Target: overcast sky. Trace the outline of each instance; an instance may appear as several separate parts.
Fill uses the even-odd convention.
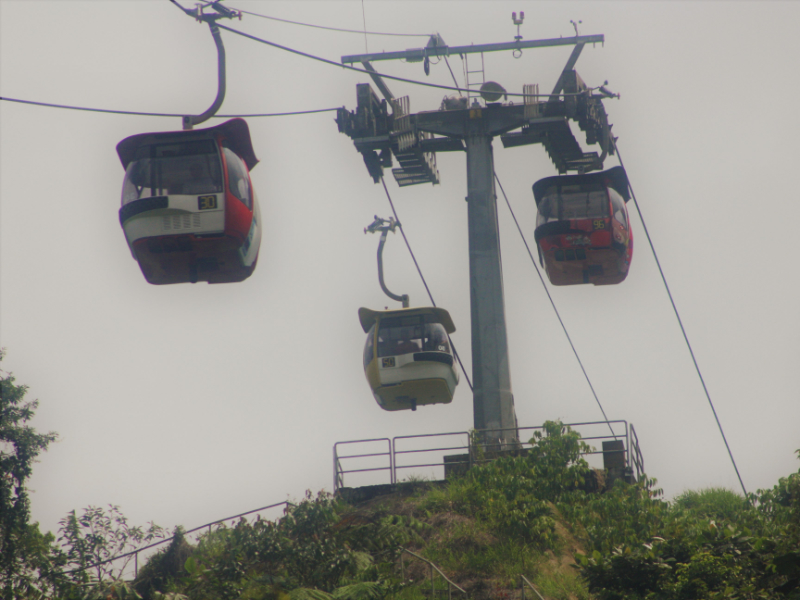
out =
[[[8,350],[3,364],[40,404],[34,426],[61,435],[39,462],[32,478],[32,518],[51,531],[70,510],[116,503],[132,522],[189,527],[324,488],[332,490],[332,446],[338,441],[467,430],[472,427],[472,398],[463,377],[452,404],[391,413],[377,407],[364,378],[358,308],[393,306],[378,287],[375,253],[379,238],[362,234],[374,217],[392,214],[381,186],[373,184],[350,139],[338,133],[333,113],[248,119],[259,164],[251,173],[264,216],[264,234],[256,273],[242,284],[152,286],[146,283],[126,245],[118,218],[123,170],[114,149],[119,140],[136,133],[180,129],[179,119],[76,112],[1,101],[0,111],[0,344]],[[270,16],[346,29],[427,34],[438,31],[448,45],[513,41],[512,11],[525,11],[521,33],[527,40],[575,35],[570,20],[580,21],[580,34],[605,34],[605,44],[585,48],[576,69],[589,86],[607,85],[622,98],[605,102],[632,184],[747,490],[769,487],[799,467],[794,451],[800,447],[797,234],[799,219],[796,167],[800,3],[769,2],[265,2],[227,1],[227,5]],[[207,27],[192,21],[167,1],[0,1],[0,96],[116,110],[198,114],[210,105],[216,92],[216,51]],[[671,497],[687,489],[740,486],[677,324],[633,202],[631,216],[636,244],[630,275],[622,285],[549,288],[609,418],[626,420],[636,427],[648,472]],[[512,383],[520,426],[541,425],[546,419],[580,422],[603,419],[501,197],[499,207]],[[441,184],[399,188],[387,172],[389,190],[437,304],[450,310],[457,328],[453,338],[468,368],[471,362],[464,153],[439,153]],[[229,76],[224,114],[267,113],[355,106],[355,85],[369,78],[223,32]],[[540,145],[505,150],[495,139],[495,169],[531,245],[536,214],[530,185],[557,172]],[[331,60],[365,51],[365,35],[312,29],[246,15],[229,26]],[[551,90],[571,47],[486,54],[486,77],[519,94],[527,82]],[[385,248],[387,284],[395,293],[410,293],[412,305],[427,305],[426,293],[400,236],[394,235]],[[376,62],[382,72],[447,85],[453,82],[443,61],[426,78],[421,63]],[[391,81],[395,96],[409,95],[412,111],[437,110],[445,91]],[[425,46],[426,38],[367,37],[370,53]],[[449,62],[463,84],[463,62],[455,55]]]

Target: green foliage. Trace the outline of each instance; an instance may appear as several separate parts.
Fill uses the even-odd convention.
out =
[[[451,483],[445,491],[431,493],[422,508],[454,511],[459,514],[473,516],[488,527],[492,534],[541,549],[554,548],[558,540],[555,530],[555,520],[552,515],[552,502],[583,486],[590,469],[580,455],[592,449],[580,440],[580,435],[558,422],[547,421],[542,432],[537,431],[531,441],[532,447],[524,457],[505,457],[474,467],[462,478]]]
[[[49,545],[52,540],[40,534],[37,525],[29,525],[29,500],[26,484],[38,455],[58,438],[54,432],[41,434],[28,424],[38,407],[38,401],[24,401],[28,386],[15,384],[13,375],[0,370],[0,593],[5,600],[10,600],[25,594],[39,594],[37,580],[49,567]],[[0,349],[0,362],[4,356],[4,350]]]
[[[703,517],[719,523],[735,523],[742,527],[745,523],[749,527],[758,525],[759,517],[755,508],[749,500],[734,492],[723,488],[709,488],[698,491],[686,491],[672,501],[673,510],[693,513],[697,517]]]
[[[581,456],[592,451],[591,447],[580,439],[580,435],[558,421],[546,421],[543,427],[543,432],[536,431],[530,442],[532,446],[526,458],[532,469],[537,482],[539,498],[555,502],[568,492],[582,487],[590,471],[588,464]]]
[[[572,517],[593,549],[589,555],[577,555],[580,567],[592,593],[602,600],[634,599],[683,600],[730,598],[800,598],[800,525],[800,473],[783,479],[771,490],[761,490],[747,500],[727,490],[713,489],[681,494],[671,506],[646,491],[652,486],[620,486],[610,493],[561,509]],[[615,524],[610,528],[599,523],[612,518]]]
[[[343,586],[334,590],[332,596],[334,600],[378,600],[386,596],[387,589],[382,582],[373,582],[365,581]]]
[[[73,510],[61,523],[59,548],[33,524],[14,538],[19,568],[7,598],[77,600],[382,600],[421,600],[430,596],[429,566],[402,552],[406,547],[434,562],[449,577],[478,596],[513,598],[523,573],[551,600],[768,600],[782,598],[800,600],[800,472],[781,479],[775,487],[743,498],[728,490],[714,489],[686,492],[668,504],[652,478],[633,485],[617,481],[613,489],[589,494],[590,469],[581,456],[591,448],[560,422],[547,422],[531,441],[530,451],[483,462],[446,486],[427,486],[410,499],[350,508],[326,494],[308,494],[276,522],[242,520],[203,534],[193,546],[178,527],[168,547],[150,557],[134,583],[119,580],[124,563],[96,565],[165,535],[158,526],[131,527],[116,506],[106,510],[90,507],[79,517]],[[577,569],[566,568],[565,550],[576,552]],[[448,584],[437,576],[433,586],[443,598]]]
[[[612,489],[602,494],[591,494],[575,493],[563,497],[557,506],[564,517],[590,546],[592,550],[608,554],[618,547],[635,547],[649,541],[663,533],[664,516],[668,509],[667,503],[660,499],[661,490],[654,488],[656,481],[645,479],[635,484],[627,484],[618,480]]]
[[[147,600],[158,597],[161,590],[167,590],[175,580],[189,572],[193,572],[195,565],[195,560],[191,557],[192,549],[185,538],[182,528],[177,527],[168,546],[151,556],[147,562],[139,572],[134,585],[138,593]]]
[[[159,598],[159,593],[181,592],[191,599],[218,598],[296,600],[367,600],[383,597],[388,589],[381,579],[382,573],[389,571],[401,545],[417,537],[421,524],[412,518],[393,515],[378,517],[351,511],[323,492],[313,497],[309,492],[303,502],[288,507],[285,516],[275,523],[258,519],[251,523],[243,518],[232,527],[221,526],[202,537],[177,569],[171,555],[183,557],[184,541],[151,558],[143,570],[136,587],[148,598]]]
[[[762,551],[770,556],[769,570],[773,575],[774,589],[788,597],[796,599],[800,598],[800,471],[780,480],[771,490],[760,490],[751,499],[769,524],[767,529],[769,537],[762,545]],[[800,459],[800,449],[797,453]]]
[[[60,523],[58,541],[65,550],[67,568],[76,571],[76,580],[83,582],[89,581],[92,576],[99,582],[119,579],[133,556],[128,556],[112,562],[116,558],[150,543],[155,539],[163,539],[166,535],[164,529],[150,522],[146,530],[138,526],[130,526],[118,506],[110,505],[107,511],[99,507],[86,507],[79,518],[73,509]]]

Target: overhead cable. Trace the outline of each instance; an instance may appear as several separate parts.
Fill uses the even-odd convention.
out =
[[[302,26],[326,30],[364,35],[385,36],[408,37],[430,37],[430,34],[410,34],[398,33],[376,32],[338,28],[326,26],[317,25],[284,19],[278,18],[243,10],[236,9],[242,13],[257,17],[285,23]]]
[[[141,116],[174,117],[180,118],[184,116],[183,114],[168,113],[160,113],[129,111],[84,107],[49,103],[5,97],[0,97],[0,101],[6,101],[45,107],[94,112],[117,114]],[[277,113],[230,114],[217,114],[211,118],[227,118],[248,117],[246,118],[288,116],[337,111],[339,108],[328,108],[324,109],[318,109]]]
[[[643,226],[643,230],[646,236],[655,260],[657,267],[679,325],[684,339],[705,394],[723,440],[741,487],[745,496],[747,496],[747,491],[740,474],[720,421],[711,398],[682,321],[680,315],[672,295],[648,230],[641,210],[629,179],[628,182],[634,204]],[[623,160],[618,148],[615,138],[612,137],[613,143],[622,168],[625,169]]]
[[[505,201],[531,260],[534,267],[547,296],[569,343],[592,393],[614,438],[616,439],[616,435],[588,375],[574,345],[563,321],[538,267],[522,230],[520,226],[499,178],[495,172],[494,177],[504,197]]]
[[[384,179],[382,176],[381,181],[394,216],[396,222],[398,223],[401,234],[407,247],[430,300],[433,306],[437,307],[430,290],[424,277],[402,226],[396,210]],[[449,340],[455,356],[458,361],[465,378],[471,390],[475,391],[452,339]],[[449,333],[447,338],[450,338]]]
[[[365,11],[364,0],[361,0],[362,15],[363,23],[363,30],[365,45],[365,53],[369,54],[368,45],[368,41],[366,29],[366,22]]]

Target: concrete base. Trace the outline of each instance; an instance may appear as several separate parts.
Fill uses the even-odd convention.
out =
[[[350,504],[355,505],[369,501],[382,496],[397,494],[410,495],[421,489],[437,486],[444,485],[446,481],[410,481],[408,482],[401,482],[394,484],[385,484],[368,486],[364,486],[356,488],[340,488],[335,496]]]

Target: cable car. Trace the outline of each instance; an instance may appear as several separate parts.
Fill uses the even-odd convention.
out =
[[[131,251],[147,281],[156,285],[203,281],[218,283],[243,281],[253,273],[257,261],[261,235],[261,216],[249,172],[258,162],[253,150],[247,124],[243,119],[236,118],[214,127],[204,129],[140,134],[126,138],[117,145],[117,151],[125,171],[119,218]]]
[[[539,180],[532,186],[537,208],[537,217],[535,235],[540,261],[553,285],[569,285],[591,283],[595,285],[618,284],[627,277],[632,257],[633,239],[626,204],[630,197],[627,177],[623,167],[616,167],[602,172],[578,175],[554,176]]]
[[[415,411],[418,405],[451,403],[459,378],[447,333],[455,332],[455,325],[446,309],[431,307],[379,311],[361,308],[358,313],[362,328],[368,334],[364,350],[364,367],[367,380],[380,407],[388,411],[411,409]]]

